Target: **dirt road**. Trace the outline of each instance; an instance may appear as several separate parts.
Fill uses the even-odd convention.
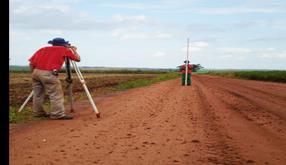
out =
[[[286,84],[231,79],[208,76],[194,76],[192,86],[185,87],[180,85],[180,79],[167,81],[149,86],[115,94],[95,97],[98,108],[102,114],[102,118],[98,120],[87,102],[78,102],[76,108],[75,119],[70,121],[54,121],[48,120],[19,125],[11,125],[10,132],[10,165],[46,164],[58,164],[62,165],[69,164],[142,165],[152,164],[169,165],[178,164],[182,165],[189,164],[274,164],[281,165],[286,163]]]

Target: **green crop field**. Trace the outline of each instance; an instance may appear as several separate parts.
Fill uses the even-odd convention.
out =
[[[211,75],[227,77],[245,79],[254,80],[258,80],[276,82],[281,82],[285,83],[286,81],[286,70],[245,70],[209,70],[209,71],[202,73]]]

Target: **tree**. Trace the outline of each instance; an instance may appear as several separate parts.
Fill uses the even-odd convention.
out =
[[[199,64],[191,64],[193,67],[192,71],[195,72],[196,72],[201,69],[203,68],[205,67],[203,67]]]
[[[201,69],[203,68],[205,67],[203,67],[199,64],[191,64],[192,66],[192,71],[195,72],[196,72]],[[177,67],[180,71],[181,67],[181,66],[177,66]]]

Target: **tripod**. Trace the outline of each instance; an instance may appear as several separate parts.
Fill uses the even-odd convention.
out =
[[[85,91],[88,98],[93,109],[96,114],[97,118],[100,118],[100,114],[96,106],[88,89],[84,79],[79,69],[74,61],[67,59],[66,58],[66,62],[71,62],[76,73]],[[34,92],[35,91],[31,91],[31,92],[18,111],[19,112],[21,112],[25,106],[31,98],[33,96]],[[70,98],[71,110],[73,113],[73,109],[72,92],[71,83],[70,81],[69,88],[68,86],[69,90]],[[70,70],[68,71],[67,69],[67,74],[69,75]],[[70,77],[66,78],[68,79],[70,78],[71,81],[71,75]]]

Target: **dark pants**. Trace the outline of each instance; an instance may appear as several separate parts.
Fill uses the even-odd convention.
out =
[[[189,72],[187,75],[187,84],[188,86],[191,85],[191,75]],[[185,85],[185,73],[183,73],[182,76],[182,85]]]

